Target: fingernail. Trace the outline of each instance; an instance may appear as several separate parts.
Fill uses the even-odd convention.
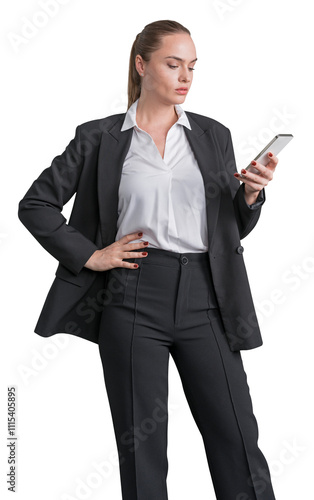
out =
[[[256,160],[255,162],[254,160],[250,163],[255,166],[256,164]]]
[[[245,169],[243,169],[240,171],[244,174],[246,174],[247,173]]]
[[[234,176],[237,177],[239,176],[239,173],[234,173]]]
[[[141,232],[137,234],[139,235],[138,236],[140,237],[144,234]]]
[[[273,155],[270,151],[268,154],[271,158]]]

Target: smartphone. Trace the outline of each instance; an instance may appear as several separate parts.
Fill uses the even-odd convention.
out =
[[[292,140],[293,136],[292,134],[277,134],[266,146],[254,159],[256,161],[260,163],[265,166],[266,166],[269,161],[268,153],[271,152],[276,156],[288,143]],[[246,169],[247,170],[253,173],[259,173],[259,171],[253,167],[250,163]]]

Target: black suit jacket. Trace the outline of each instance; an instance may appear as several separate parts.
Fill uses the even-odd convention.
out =
[[[98,272],[87,269],[83,266],[95,250],[109,245],[114,242],[117,229],[119,183],[124,160],[130,146],[133,128],[120,132],[126,113],[122,113],[84,123],[76,127],[75,135],[62,154],[55,157],[50,167],[46,168],[33,183],[19,204],[18,218],[46,250],[59,261],[55,278],[48,293],[34,332],[46,338],[57,333],[69,333],[98,344],[99,324],[102,310],[100,306],[106,284],[107,271]],[[256,204],[248,206],[244,197],[244,186],[233,176],[236,166],[230,130],[214,119],[196,113],[186,112],[192,129],[183,128],[198,163],[204,181],[208,230],[208,252],[215,290],[229,346],[232,351],[256,348],[263,344],[255,311],[243,258],[243,249],[240,240],[250,233],[257,222],[266,195],[262,190]],[[68,224],[61,212],[64,205],[76,194]]]

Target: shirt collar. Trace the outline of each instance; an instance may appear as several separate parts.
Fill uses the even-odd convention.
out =
[[[121,132],[135,126],[138,127],[137,123],[136,122],[136,112],[139,99],[139,97],[130,107],[126,113],[126,115],[123,124],[121,128]],[[187,128],[191,130],[191,128],[190,123],[186,114],[182,107],[179,105],[175,104],[175,108],[178,115],[178,120],[174,123],[176,124],[183,125],[187,127]]]

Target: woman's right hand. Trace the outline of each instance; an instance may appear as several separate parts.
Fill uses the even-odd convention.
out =
[[[85,264],[84,266],[94,271],[106,271],[116,267],[135,268],[132,262],[123,261],[122,259],[139,258],[146,257],[140,252],[131,252],[131,250],[146,248],[148,243],[146,245],[143,241],[136,243],[129,243],[129,242],[142,236],[143,233],[134,232],[126,235],[105,248],[95,251]]]

